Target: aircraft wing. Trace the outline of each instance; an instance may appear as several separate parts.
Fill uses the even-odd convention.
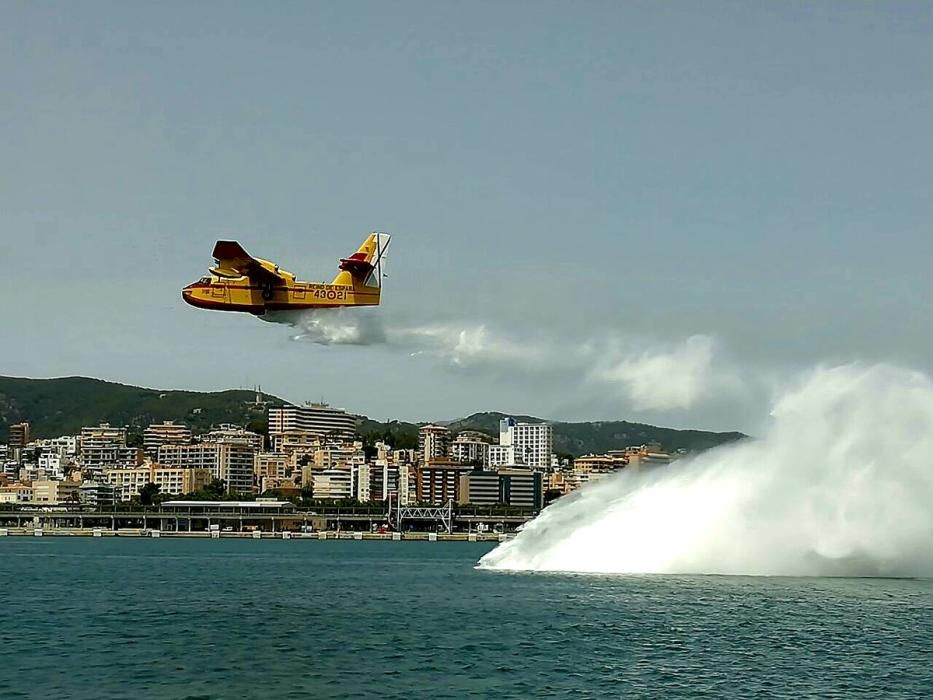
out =
[[[217,241],[214,248],[213,255],[217,265],[211,268],[211,272],[221,277],[235,278],[236,277],[247,276],[254,279],[267,282],[284,281],[284,277],[277,272],[277,268],[266,262],[264,266],[263,262],[253,257],[236,241]]]

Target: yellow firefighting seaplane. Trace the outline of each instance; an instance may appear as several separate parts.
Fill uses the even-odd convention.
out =
[[[390,234],[374,232],[368,236],[355,254],[340,260],[338,274],[330,284],[297,281],[296,276],[281,269],[275,263],[251,256],[237,241],[217,241],[212,254],[217,264],[209,269],[211,274],[185,287],[182,291],[184,301],[196,307],[215,310],[247,312],[260,316],[269,311],[297,310],[379,305],[380,301],[385,257],[390,241]]]

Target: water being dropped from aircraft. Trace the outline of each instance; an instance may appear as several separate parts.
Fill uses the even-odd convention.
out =
[[[776,402],[764,435],[647,471],[623,471],[556,501],[511,541],[504,543],[480,560],[480,569],[606,573],[697,573],[775,575],[933,576],[933,383],[926,375],[884,365],[848,365],[814,371]]]
[[[353,308],[336,308],[331,309],[284,311],[268,312],[258,318],[270,322],[288,325],[295,329],[292,339],[298,341],[304,341],[322,345],[372,345],[385,343],[387,339],[385,330],[381,321],[375,313],[368,310]]]

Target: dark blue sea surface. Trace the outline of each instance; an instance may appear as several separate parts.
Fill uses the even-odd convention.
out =
[[[267,698],[561,698],[930,697],[933,693],[933,580],[763,578],[707,576],[587,576],[491,573],[472,568],[489,545],[450,543],[18,538],[0,539],[3,623],[0,627],[0,698],[152,699]]]

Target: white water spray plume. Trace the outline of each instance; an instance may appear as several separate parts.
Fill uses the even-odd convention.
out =
[[[480,569],[599,573],[665,573],[848,576],[933,576],[933,382],[925,375],[884,365],[869,366],[848,365],[816,371],[776,402],[766,434],[647,471],[625,470],[555,501],[515,537],[480,559]]]
[[[544,377],[551,382],[562,378],[572,382],[579,392],[589,389],[592,396],[622,399],[632,410],[663,411],[686,409],[709,397],[737,396],[746,392],[744,381],[732,370],[726,369],[716,357],[717,345],[711,337],[699,335],[672,342],[624,337],[611,331],[585,341],[566,342],[545,334],[507,334],[480,323],[452,322],[411,325],[362,309],[324,310],[270,313],[260,318],[267,321],[285,324],[297,330],[291,339],[322,345],[380,345],[434,362],[453,370],[537,381]]]
[[[309,342],[321,345],[374,345],[386,342],[385,332],[380,319],[364,310],[334,309],[312,311],[282,311],[268,312],[258,318],[268,322],[287,325],[296,329],[297,333],[292,336],[292,340]]]

